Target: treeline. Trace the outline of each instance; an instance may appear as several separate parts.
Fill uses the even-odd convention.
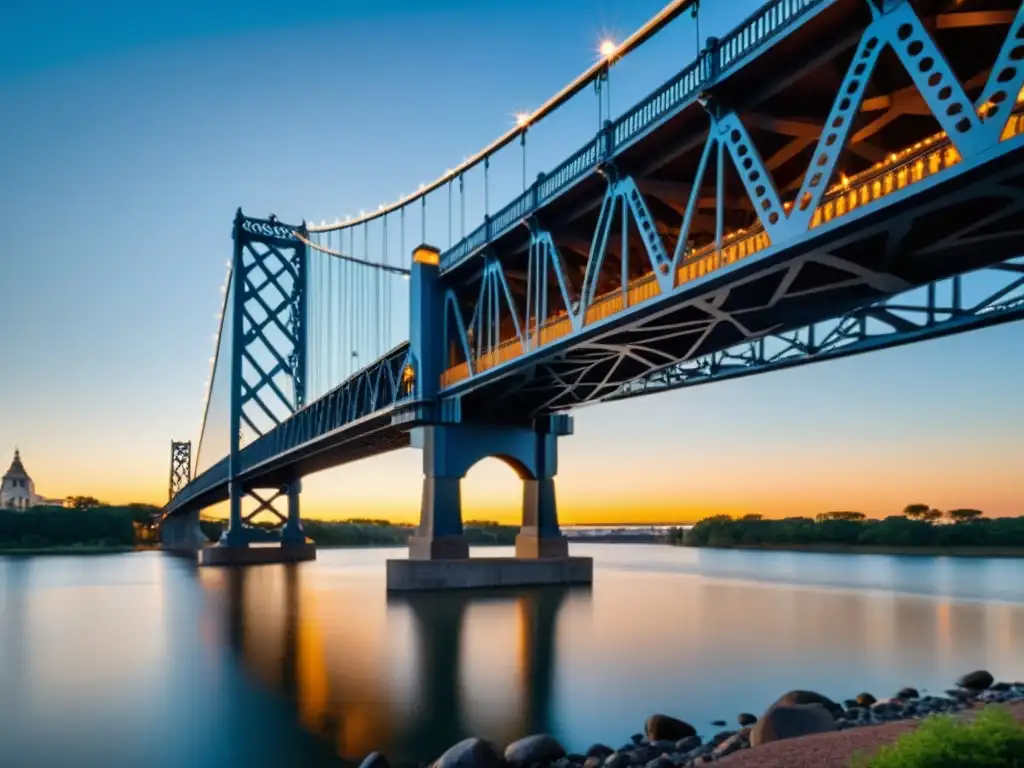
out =
[[[157,508],[151,505],[134,504],[126,506],[97,506],[84,511],[78,508],[50,507],[35,507],[25,511],[0,510],[0,550],[31,550],[72,547],[87,548],[131,548],[138,542],[140,532]]]
[[[869,519],[860,512],[826,512],[814,518],[802,517],[768,520],[759,515],[747,515],[738,518],[722,515],[706,518],[684,533],[681,529],[675,529],[671,536],[673,543],[691,546],[726,547],[743,546],[792,546],[825,545],[878,547],[968,547],[991,548],[1024,547],[1024,516],[1012,518],[986,518],[980,510],[964,509],[942,512],[923,504],[913,504],[906,507],[903,514],[890,516],[883,519]]]
[[[376,519],[351,519],[342,521],[304,520],[303,525],[306,535],[321,547],[405,546],[415,530],[414,526],[406,524],[396,524],[389,521]],[[464,534],[470,545],[483,545],[512,546],[519,531],[519,526],[508,526],[486,521],[471,521],[464,524]],[[212,542],[218,539],[226,524],[221,521],[200,521],[203,532]]]

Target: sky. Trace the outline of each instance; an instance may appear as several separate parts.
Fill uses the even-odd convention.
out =
[[[13,0],[0,31],[0,176],[6,217],[0,235],[0,463],[18,446],[39,493],[47,496],[92,495],[109,502],[166,501],[170,439],[196,439],[234,211],[316,221],[374,208],[437,176],[511,127],[516,112],[537,105],[594,62],[600,39],[622,39],[662,7],[660,0],[441,0],[428,4],[391,0],[250,0],[246,2]],[[719,513],[808,514],[839,508],[886,516],[915,501],[941,508],[977,507],[991,515],[1024,514],[1024,430],[1022,326],[1012,324],[949,339],[583,410],[576,416],[576,434],[561,442],[558,489],[563,522],[678,521]],[[373,516],[408,521],[418,518],[422,458],[411,449],[321,473],[304,482],[303,509],[311,517]],[[688,16],[676,22],[612,72],[611,111],[619,113],[692,60],[698,33]],[[464,482],[464,518],[516,520],[521,500],[519,481],[504,464],[489,459],[473,468]],[[597,118],[592,94],[576,99],[529,148],[529,176],[553,166],[593,135]],[[725,33],[757,6],[752,0],[704,3],[699,36]],[[495,172],[491,195],[500,206],[520,190],[519,161]],[[482,210],[472,204],[469,227],[479,224]]]

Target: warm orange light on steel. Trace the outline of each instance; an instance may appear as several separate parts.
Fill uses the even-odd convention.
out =
[[[887,159],[852,177],[840,173],[840,181],[829,189],[822,203],[815,211],[810,227],[814,228],[960,163],[960,156],[955,147],[946,142],[946,134],[941,132],[891,155]],[[713,242],[691,252],[676,272],[676,285],[682,285],[767,248],[771,243],[767,234],[759,223],[749,230],[740,229],[725,235],[720,251]],[[628,283],[625,305],[622,299],[622,289],[617,289],[601,295],[585,310],[584,326],[614,315],[659,294],[656,274],[650,272]],[[572,333],[571,323],[564,311],[529,331],[529,348],[533,350]],[[474,360],[475,374],[487,370],[523,354],[523,345],[516,336],[500,343],[497,347]],[[442,376],[442,388],[469,377],[469,366],[464,362],[447,369]],[[1013,114],[1000,137],[1004,141],[1024,132],[1024,114]],[[1023,90],[1018,103],[1024,98]]]
[[[418,247],[413,254],[413,259],[414,263],[436,266],[439,264],[439,258],[440,254],[438,250],[424,247]]]

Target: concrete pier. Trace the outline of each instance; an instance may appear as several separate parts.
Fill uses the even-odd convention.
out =
[[[387,561],[387,591],[392,592],[509,587],[547,585],[568,585],[591,584],[593,579],[593,559],[588,557],[568,557],[534,558],[510,557],[506,558],[480,558],[421,560],[411,559],[391,559]]]
[[[206,547],[199,552],[199,564],[203,566],[235,566],[288,563],[316,560],[316,549],[314,543],[308,541],[300,543],[288,543],[277,545],[226,546],[218,545]]]

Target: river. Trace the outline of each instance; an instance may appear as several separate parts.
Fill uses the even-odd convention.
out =
[[[550,731],[573,751],[599,740],[616,747],[642,728],[644,718],[657,710],[680,716],[708,735],[719,718],[732,722],[739,711],[759,712],[783,691],[802,686],[842,699],[866,689],[883,698],[905,684],[940,692],[967,670],[987,667],[999,680],[1024,680],[1024,578],[1017,560],[871,556],[691,549],[639,544],[573,544],[573,552],[595,557],[594,587],[388,598],[384,585],[384,561],[406,555],[401,549],[321,550],[318,561],[294,567],[268,566],[242,571],[198,569],[160,553],[0,559],[0,764],[12,768],[242,766],[246,768],[341,765],[338,756],[358,760],[375,748],[400,761],[428,760],[465,735],[481,735],[502,744],[531,732]]]

